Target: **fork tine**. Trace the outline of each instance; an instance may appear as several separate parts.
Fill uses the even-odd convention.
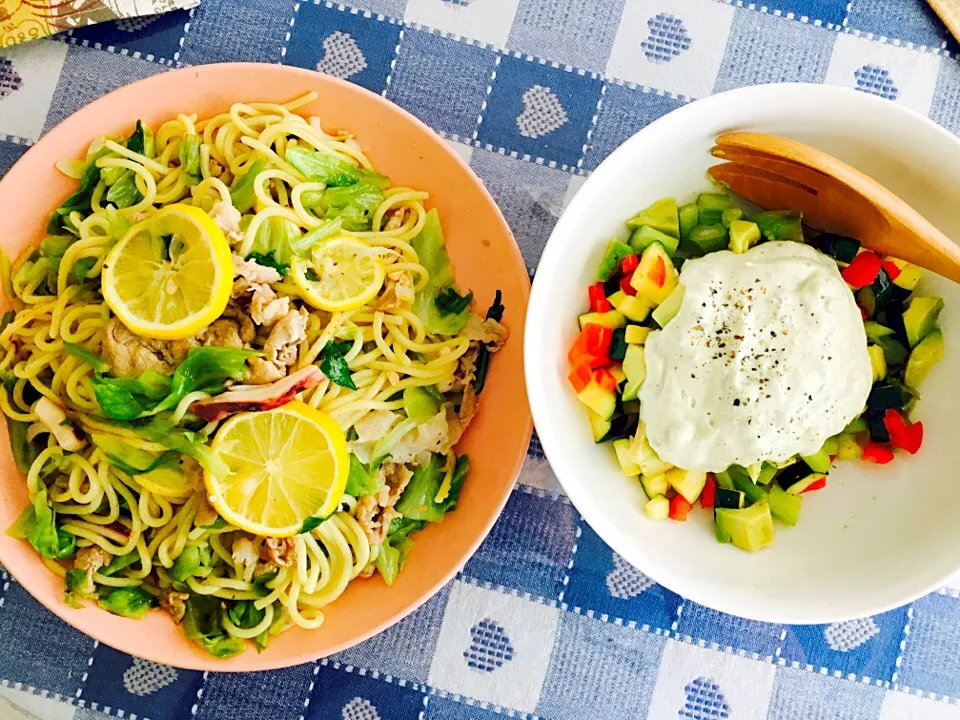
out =
[[[763,169],[808,187],[815,189],[822,187],[824,183],[829,181],[829,177],[817,170],[791,160],[771,156],[765,153],[733,146],[722,146],[718,145],[712,149],[711,154],[717,158]]]

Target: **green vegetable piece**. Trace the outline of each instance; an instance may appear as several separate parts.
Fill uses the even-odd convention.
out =
[[[301,236],[301,232],[297,224],[284,217],[271,216],[261,223],[256,233],[249,257],[258,256],[263,258],[272,257],[272,266],[278,269],[284,266],[289,267],[294,255],[293,247],[297,245]]]
[[[376,209],[383,201],[383,191],[375,185],[368,182],[360,182],[354,185],[339,187],[328,187],[323,194],[323,204],[328,208],[324,217],[340,217],[344,229],[350,231],[362,231],[369,230],[373,214]]]
[[[172,378],[170,394],[160,408],[175,406],[185,396],[196,391],[215,393],[223,392],[223,383],[228,379],[238,381],[242,379],[247,360],[261,355],[259,351],[237,348],[208,346],[192,348],[183,362],[177,367]],[[171,397],[177,398],[172,402]]]
[[[301,534],[309,533],[321,525],[327,518],[325,517],[308,517],[303,523],[298,533]]]
[[[91,201],[92,195],[101,178],[101,169],[97,167],[96,161],[111,153],[107,148],[102,148],[91,157],[81,178],[79,188],[53,213],[48,221],[47,233],[53,235],[60,234],[65,230],[69,232],[72,228],[68,223],[68,216],[73,212],[79,212],[85,217],[92,211]]]
[[[745,253],[755,244],[760,240],[761,236],[759,227],[753,222],[737,219],[729,223],[730,248],[734,253],[741,254]]]
[[[414,543],[410,536],[424,527],[425,522],[403,518],[396,518],[391,523],[387,536],[378,555],[375,565],[388,586],[392,585],[399,573],[403,568]]]
[[[747,508],[737,510],[724,508],[715,508],[715,514],[718,537],[724,536],[737,547],[749,551],[756,551],[772,543],[774,538],[774,530],[769,502],[765,492],[763,497]]]
[[[26,540],[44,557],[55,560],[65,559],[72,556],[75,550],[76,538],[70,533],[56,528],[56,512],[49,506],[47,491],[45,486],[35,494],[31,503],[6,533],[12,537]]]
[[[176,559],[169,575],[176,581],[185,582],[188,577],[205,577],[210,574],[212,553],[210,545],[206,543],[187,545]]]
[[[201,141],[198,135],[191,133],[187,133],[181,140],[178,150],[178,155],[181,169],[187,174],[194,177],[199,177],[201,173],[200,165],[201,161],[200,154]]]
[[[831,465],[831,460],[827,451],[823,448],[815,454],[807,456],[801,456],[801,458],[814,472],[826,474],[829,470]]]
[[[677,201],[673,198],[662,198],[625,222],[629,228],[638,228],[642,226],[648,226],[675,238],[680,238],[679,219]]]
[[[734,489],[744,493],[749,502],[755,503],[766,497],[766,493],[763,489],[753,482],[746,470],[738,466],[732,466],[726,471],[729,473]]]
[[[880,338],[893,335],[895,330],[873,321],[865,321],[864,327],[868,341],[876,343]]]
[[[671,257],[676,253],[679,245],[679,240],[674,237],[648,226],[643,226],[633,231],[630,238],[630,243],[633,253],[640,255],[644,249],[655,242],[660,243],[668,256]]]
[[[928,373],[942,358],[944,354],[944,340],[940,329],[933,329],[923,338],[912,351],[907,362],[904,378],[905,384],[912,388],[918,388]]]
[[[287,149],[285,157],[286,161],[305,176],[310,181],[325,183],[328,187],[348,186],[358,183],[362,174],[362,169],[356,165],[330,152],[310,150],[299,146],[295,146]]]
[[[95,258],[88,258],[90,257],[77,260],[71,268],[71,274],[74,278],[77,284],[81,284],[85,281],[97,262]]]
[[[775,484],[771,489],[769,495],[769,506],[771,514],[777,519],[786,524],[794,527],[798,522],[803,502],[801,496],[788,493]]]
[[[469,468],[469,461],[467,456],[458,457],[454,470],[449,494],[442,503],[436,503],[435,498],[439,492],[445,476],[443,455],[433,454],[429,463],[416,468],[410,482],[395,507],[405,518],[430,522],[441,522],[445,513],[455,509],[461,486]]]
[[[256,198],[254,190],[258,175],[268,167],[265,159],[259,158],[248,166],[247,171],[239,179],[235,180],[230,192],[232,205],[241,213],[245,213],[253,208]]]
[[[147,425],[131,426],[131,430],[140,436],[191,457],[199,462],[202,467],[212,474],[220,476],[231,474],[230,468],[215,451],[206,444],[206,437],[199,433],[178,428],[165,416],[154,417]]]
[[[714,224],[712,225],[699,225],[692,230],[689,236],[689,241],[701,252],[705,254],[717,251],[726,248],[729,243],[729,237],[727,229],[720,224]]]
[[[136,619],[140,619],[145,616],[148,610],[157,605],[154,597],[139,587],[121,587],[112,589],[99,599],[99,605],[113,614]]]
[[[155,158],[155,141],[153,133],[151,129],[138,119],[134,131],[128,139],[126,143],[126,147],[133,152],[139,153],[149,158]]]
[[[401,421],[382,437],[374,446],[371,456],[371,460],[370,464],[373,469],[379,468],[383,461],[387,459],[392,449],[400,439],[417,426],[417,421],[410,418]]]
[[[64,349],[67,355],[73,356],[91,367],[95,371],[99,373],[104,373],[110,371],[110,365],[100,356],[79,345],[68,342],[64,342]]]
[[[677,284],[668,297],[658,306],[652,311],[652,317],[662,328],[680,312],[685,291],[685,287],[681,284]]]
[[[171,378],[148,369],[137,378],[112,378],[96,375],[92,380],[95,396],[104,414],[110,418],[120,420],[132,420],[154,409],[161,400],[169,396],[171,385]]]
[[[122,556],[116,557],[107,565],[99,571],[101,575],[108,576],[113,576],[127,567],[134,564],[140,560],[139,552],[133,551]]]
[[[689,203],[679,207],[678,213],[680,234],[681,238],[687,238],[691,230],[700,222],[699,217],[699,206],[695,203]]]
[[[433,209],[428,213],[423,229],[411,242],[420,262],[428,272],[429,278],[427,285],[417,293],[413,308],[415,313],[423,323],[427,332],[440,335],[451,336],[459,332],[467,322],[470,314],[465,310],[458,314],[443,315],[436,306],[435,299],[440,292],[449,287],[457,290],[452,267],[444,244],[444,240],[437,211]]]
[[[112,184],[106,194],[106,201],[112,204],[119,209],[127,208],[141,201],[143,197],[136,185],[136,176],[134,172],[130,170],[126,170],[115,183]]]
[[[461,296],[457,290],[451,287],[449,287],[440,291],[437,295],[434,302],[441,315],[460,315],[468,309],[473,299],[473,295],[472,291],[468,292],[466,296]]]
[[[252,584],[253,590],[256,594],[264,598],[273,592],[273,588],[268,585],[277,578],[278,571],[271,571],[262,573],[255,577]]]
[[[222,610],[218,599],[209,596],[191,595],[186,604],[186,609],[182,625],[185,635],[202,646],[212,655],[219,658],[227,658],[244,651],[245,645],[242,639],[226,635],[223,626]]]
[[[722,210],[721,219],[721,224],[725,227],[729,228],[733,222],[741,220],[743,216],[743,212],[740,208],[733,207]]]
[[[380,489],[381,485],[377,476],[369,472],[356,456],[350,453],[350,464],[348,477],[345,489],[345,494],[354,497],[375,493]]]
[[[482,345],[479,349],[475,368],[475,377],[473,383],[474,391],[478,396],[481,392],[485,384],[488,371],[491,354],[486,345]],[[505,307],[502,303],[502,293],[498,289],[495,294],[495,298],[486,314],[486,319],[493,319],[499,322],[502,320]]]
[[[291,250],[295,255],[303,257],[309,255],[313,248],[324,240],[339,234],[342,228],[342,219],[338,217],[322,220],[319,225],[305,234],[290,241]]]
[[[792,210],[782,211],[764,211],[750,218],[753,222],[757,224],[764,238],[768,240],[790,240],[800,242],[804,241],[802,229],[802,214]]]
[[[440,393],[431,392],[422,387],[409,387],[403,390],[403,406],[407,417],[413,419],[419,424],[436,416],[440,409],[443,396],[437,397]]]
[[[893,336],[878,337],[875,342],[883,349],[886,362],[889,368],[898,368],[903,366],[907,359],[908,355],[908,349]]]
[[[630,245],[617,239],[612,239],[607,244],[597,275],[597,280],[601,282],[605,282],[619,273],[620,267],[623,260],[634,252]]]
[[[27,473],[40,452],[36,444],[28,439],[29,424],[8,418],[6,420],[12,453],[18,470],[23,474]]]
[[[255,627],[263,621],[266,613],[265,609],[258,609],[252,601],[242,600],[233,603],[230,607],[227,614],[231,622],[238,627],[244,629],[250,629]]]
[[[92,432],[90,436],[91,440],[107,457],[109,461],[128,474],[144,474],[170,462],[170,453],[156,453],[144,450],[131,445],[118,436],[106,433]],[[177,461],[175,454],[172,460],[175,465]]]
[[[908,307],[903,313],[903,322],[910,348],[916,347],[924,337],[936,327],[938,317],[944,306],[944,299],[937,297],[915,297],[911,299]]]
[[[290,263],[281,263],[276,260],[276,252],[271,250],[265,254],[254,252],[247,256],[247,260],[252,260],[261,266],[275,269],[281,276],[285,276],[289,273]]]
[[[62,258],[66,251],[77,239],[72,236],[49,236],[42,241],[39,247],[39,252],[41,257],[59,260]]]
[[[340,342],[331,340],[322,348],[320,369],[334,384],[354,390],[358,389],[352,378],[348,362],[345,356],[354,343],[346,341]]]

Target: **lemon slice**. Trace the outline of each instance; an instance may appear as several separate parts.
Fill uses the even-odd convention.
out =
[[[181,204],[174,204],[163,208],[149,218],[131,228],[106,257],[102,274],[102,291],[107,305],[131,331],[141,336],[162,339],[190,338],[221,315],[229,299],[233,280],[233,264],[229,245],[222,232],[210,217],[199,208]]]
[[[358,308],[373,299],[382,287],[385,277],[385,269],[382,260],[373,248],[354,238],[340,237],[322,243],[309,260],[295,260],[293,267],[293,279],[304,300],[315,307],[330,312],[341,312]]]
[[[220,478],[205,471],[204,476],[211,505],[232,525],[260,536],[283,537],[298,534],[305,520],[312,517],[325,517],[337,509],[345,488],[349,466],[345,434],[332,418],[302,402],[292,401],[272,411],[236,414],[225,422],[214,438],[212,447],[230,468],[232,474]]]

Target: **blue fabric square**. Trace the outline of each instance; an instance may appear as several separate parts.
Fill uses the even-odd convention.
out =
[[[492,50],[464,43],[422,30],[408,29],[405,33],[397,56],[395,69],[386,97],[415,115],[436,130],[463,138],[470,138],[475,130],[490,78],[496,63],[496,55]]]
[[[955,134],[960,134],[960,62],[945,60],[940,65],[937,83],[931,105],[930,118]]]
[[[492,710],[488,710],[476,705],[471,705],[464,701],[457,701],[453,699],[432,694],[429,698],[423,720],[502,720],[504,716]]]
[[[76,40],[92,45],[97,44],[104,48],[111,47],[141,54],[146,60],[173,61],[174,54],[178,52],[180,40],[185,35],[185,26],[189,19],[189,12],[184,10],[143,17],[127,18],[72,30],[69,35]]]
[[[572,167],[580,160],[601,92],[601,81],[594,76],[573,72],[506,54],[499,65],[479,131],[478,138],[483,144]]]
[[[20,683],[73,698],[80,686],[94,648],[94,641],[70,627],[39,604],[17,583],[11,580],[3,595],[3,604],[0,608],[0,635],[4,648],[0,655],[0,678],[11,683]]]
[[[689,636],[695,640],[702,640],[709,644],[714,642],[721,648],[731,648],[757,654],[762,658],[772,657],[779,643],[782,626],[755,621],[729,615],[688,601],[684,604],[676,632],[681,636]]]
[[[897,680],[900,685],[955,697],[960,696],[960,600],[942,594],[931,594],[915,602],[912,609],[912,616]]]
[[[284,59],[284,63],[322,72],[348,80],[379,94],[384,90],[401,32],[401,25],[365,17],[360,13],[353,13],[330,5],[304,2],[299,9]]]
[[[612,47],[623,10],[624,0],[597,0],[593,3],[580,0],[520,0],[507,45],[510,49],[596,72],[603,72]]]
[[[351,7],[384,15],[384,16],[393,18],[402,19],[407,5],[407,0],[352,0],[349,4]]]
[[[449,584],[419,609],[393,626],[362,643],[334,655],[329,658],[345,665],[376,669],[391,676],[426,684],[450,590]],[[416,545],[411,555],[416,561]]]
[[[770,11],[779,10],[785,13],[793,13],[798,20],[803,17],[809,18],[810,24],[819,19],[823,24],[841,25],[846,15],[848,0],[765,0],[764,4]]]
[[[471,166],[480,177],[500,208],[515,236],[528,269],[532,272],[538,262],[546,242],[563,208],[563,202],[571,177],[568,173],[479,148],[472,153]]]
[[[836,37],[835,33],[829,30],[762,13],[738,9],[735,14],[723,59],[713,91],[718,92],[744,86],[775,82],[809,82],[822,83],[825,79]]]
[[[859,720],[878,717],[884,696],[884,690],[876,685],[835,678],[795,668],[781,667],[776,671],[767,720]]]
[[[2,177],[19,159],[29,148],[29,146],[23,145],[6,140],[0,139],[0,177]]]
[[[678,595],[655,583],[616,555],[585,522],[581,522],[574,563],[569,572],[569,581],[564,601],[567,605],[587,610],[658,629],[668,630],[677,616],[677,610],[683,601]]]
[[[87,703],[97,703],[99,707],[121,708],[126,712],[149,717],[153,720],[175,720],[189,716],[192,705],[197,701],[197,691],[203,683],[202,673],[170,667],[124,654],[100,644],[94,654],[94,661],[89,671],[88,679],[84,687],[83,697]]]
[[[252,673],[210,673],[204,686],[196,718],[200,720],[271,720],[299,717],[304,709],[304,704],[313,675],[314,666],[309,663],[290,668]]]
[[[646,718],[658,672],[658,667],[666,641],[665,637],[565,612],[561,617],[550,665],[537,708],[538,715],[562,720],[580,720],[584,718]]]
[[[166,70],[165,66],[148,61],[78,46],[71,46],[68,50],[45,124],[45,132],[74,112],[94,100],[118,88]],[[97,133],[97,129],[93,128],[90,135],[91,141]]]
[[[587,148],[583,168],[592,171],[614,150],[636,132],[660,117],[685,104],[683,100],[678,100],[658,93],[614,84],[607,84],[597,121]]]
[[[903,0],[853,0],[847,24],[849,29],[932,48],[939,48],[944,40],[954,42],[931,8],[924,2],[903,2]]]
[[[558,499],[544,498],[518,490],[513,492],[502,514],[490,534],[464,568],[464,574],[480,580],[502,585],[552,600],[559,596],[575,540],[578,515],[571,505]]]
[[[241,0],[218,0],[214,2],[203,2],[196,9],[189,31],[186,35],[179,59],[185,65],[237,61],[266,62],[279,62],[293,12],[294,0],[259,0],[252,2]]]
[[[891,681],[896,670],[896,663],[907,620],[907,608],[900,608],[877,616],[826,625],[789,626],[781,648],[781,656],[788,661],[796,661],[802,666],[809,664],[815,669],[825,668],[831,671],[839,671],[842,675],[853,674],[859,677],[867,677],[872,680]]]
[[[421,691],[358,672],[347,672],[323,661],[317,672],[308,707],[303,712],[304,720],[373,720],[380,718],[395,720],[417,720],[422,709],[424,695]]]

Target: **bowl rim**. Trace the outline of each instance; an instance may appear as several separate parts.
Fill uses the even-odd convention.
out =
[[[497,465],[496,473],[505,477],[500,489],[487,487],[485,492],[498,494],[464,553],[439,577],[381,621],[342,641],[330,644],[319,650],[311,646],[281,655],[268,652],[255,655],[250,650],[226,661],[200,653],[177,652],[175,657],[138,645],[137,633],[124,634],[122,624],[135,621],[111,615],[116,622],[106,626],[85,620],[93,613],[107,613],[94,606],[86,607],[87,615],[77,613],[63,602],[49,602],[33,593],[34,579],[24,580],[28,565],[19,562],[7,563],[0,557],[4,569],[36,600],[71,627],[114,649],[137,657],[188,670],[223,672],[243,672],[279,669],[316,661],[359,644],[395,625],[437,595],[463,568],[490,532],[512,493],[525,459],[534,424],[527,405],[521,398],[516,407],[523,428],[512,456],[505,457]],[[482,181],[466,161],[434,130],[404,108],[363,87],[331,75],[288,65],[251,62],[223,62],[173,69],[131,82],[85,104],[60,121],[29,148],[0,180],[0,188],[9,183],[15,169],[33,165],[42,149],[76,133],[75,126],[96,113],[98,106],[155,85],[162,90],[178,78],[193,76],[210,88],[218,77],[267,72],[302,78],[304,91],[315,90],[322,92],[323,86],[333,86],[373,102],[382,114],[400,117],[404,124],[421,132],[440,149],[448,163],[459,167],[472,190],[477,192],[495,221],[488,233],[506,239],[502,252],[503,264],[523,277],[522,296],[513,301],[524,311],[516,317],[514,331],[518,341],[522,339],[526,304],[529,300],[530,277],[516,240],[499,207]],[[521,396],[525,397],[525,379],[521,370],[518,374]],[[522,351],[514,362],[522,363]],[[43,565],[37,554],[35,565]]]
[[[590,502],[588,490],[582,481],[572,475],[563,460],[569,453],[576,452],[555,440],[550,431],[557,412],[541,382],[539,369],[547,362],[532,332],[525,336],[524,359],[528,397],[539,442],[560,484],[574,506],[594,532],[615,552],[631,565],[654,581],[683,598],[720,612],[766,623],[798,625],[830,624],[875,615],[904,606],[942,587],[959,571],[960,567],[904,595],[900,599],[883,602],[864,602],[860,611],[837,610],[830,607],[808,610],[802,613],[781,612],[775,603],[767,603],[762,611],[745,614],[739,609],[713,599],[708,593],[679,575],[666,578],[659,572],[650,573],[632,561],[626,540],[628,536],[609,522],[598,504]],[[633,146],[643,143],[646,137],[683,117],[708,112],[711,107],[727,103],[733,99],[746,104],[777,102],[775,98],[801,94],[825,104],[838,97],[861,103],[866,111],[875,109],[889,115],[899,115],[909,122],[919,123],[955,145],[960,146],[960,139],[930,119],[909,107],[855,89],[815,83],[787,82],[754,85],[733,89],[695,100],[664,115],[633,134],[604,159],[590,175],[564,210],[549,237],[537,267],[551,270],[562,261],[562,249],[559,241],[590,201],[590,189],[603,183],[620,159],[631,155]],[[550,312],[550,296],[545,273],[534,276],[525,324],[529,329]]]

